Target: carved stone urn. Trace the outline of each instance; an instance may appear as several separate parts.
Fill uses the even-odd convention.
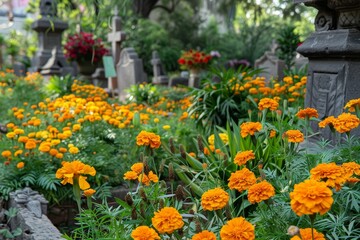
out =
[[[311,107],[318,110],[320,120],[329,116],[339,116],[343,111],[344,105],[351,99],[360,98],[360,0],[295,0],[295,3],[303,3],[307,6],[314,7],[319,11],[314,21],[316,32],[311,35],[297,50],[300,54],[309,58],[308,77],[305,107]],[[314,132],[320,131],[320,136],[329,139],[334,139],[329,129],[319,129],[318,124],[314,122],[312,125]],[[360,130],[354,130],[350,133],[360,136]]]

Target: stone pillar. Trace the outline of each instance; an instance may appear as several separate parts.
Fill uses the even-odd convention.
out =
[[[309,58],[308,75],[308,79],[306,93],[305,107],[311,107],[318,110],[320,120],[329,116],[337,116],[343,112],[344,105],[351,99],[360,98],[360,83],[359,79],[360,69],[360,0],[295,0],[295,3],[303,3],[307,6],[313,7],[317,9],[318,13],[315,19],[315,26],[316,32],[311,35],[297,50],[302,55]],[[314,132],[320,131],[320,136],[327,139],[331,139],[332,135],[329,129],[320,129],[315,121],[312,125]],[[352,134],[360,135],[359,129],[352,131]]]
[[[57,18],[57,5],[55,0],[40,0],[40,10],[41,18],[35,21],[32,25],[32,29],[38,33],[38,49],[36,54],[33,59],[32,64],[32,71],[40,71],[43,67],[49,60],[52,56],[52,51],[55,47],[56,51],[55,59],[53,59],[61,68],[61,75],[65,75],[72,72],[72,67],[70,67],[63,53],[61,40],[63,31],[68,28],[68,24],[58,19]]]

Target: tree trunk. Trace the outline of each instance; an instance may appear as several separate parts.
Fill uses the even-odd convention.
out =
[[[133,6],[135,13],[139,15],[140,17],[145,18],[149,18],[149,16],[154,7],[159,1],[160,0],[134,0],[133,2]]]

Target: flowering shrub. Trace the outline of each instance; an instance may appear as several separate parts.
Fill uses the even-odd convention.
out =
[[[70,61],[75,61],[80,63],[83,62],[87,62],[91,61],[93,63],[97,63],[102,60],[102,58],[108,51],[104,46],[100,38],[94,40],[93,33],[82,32],[81,33],[77,33],[69,37],[67,42],[64,47],[65,51],[65,57]]]
[[[209,65],[212,58],[212,56],[201,51],[200,51],[191,50],[184,52],[178,60],[178,62],[180,65],[182,69],[189,69],[187,70],[196,69],[205,69]]]

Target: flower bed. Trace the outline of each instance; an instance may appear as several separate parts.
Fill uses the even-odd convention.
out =
[[[7,126],[8,133],[1,135],[0,149],[2,161],[0,191],[4,198],[8,191],[28,185],[42,192],[53,201],[63,201],[65,197],[72,198],[78,203],[79,213],[77,220],[81,226],[70,233],[71,238],[90,239],[140,239],[145,236],[151,239],[313,239],[337,239],[333,236],[354,240],[360,233],[359,219],[360,199],[358,177],[360,173],[359,156],[359,138],[350,137],[350,132],[359,125],[358,112],[358,100],[350,101],[341,116],[319,119],[315,109],[302,109],[306,77],[296,76],[286,77],[283,82],[271,82],[267,85],[264,79],[253,77],[250,72],[240,74],[220,73],[220,83],[205,82],[204,88],[190,92],[191,96],[176,101],[162,97],[154,104],[119,103],[111,99],[100,89],[90,85],[82,85],[76,82],[72,87],[72,94],[54,98],[40,98],[14,102],[7,114],[1,118],[1,123]],[[1,98],[12,99],[23,88],[32,87],[34,93],[41,83],[41,78],[30,75],[23,79],[12,78],[10,73],[3,73],[0,90],[3,94]],[[107,203],[94,203],[93,199],[107,199],[110,187],[125,183],[137,189],[126,194],[125,200],[116,199],[118,207],[109,207]],[[320,127],[329,128],[343,141],[332,142],[324,141],[304,145],[314,133],[309,127],[310,122],[318,123]],[[228,99],[239,114],[235,116],[232,110],[222,115],[220,104]],[[24,79],[36,79],[30,83]]]

